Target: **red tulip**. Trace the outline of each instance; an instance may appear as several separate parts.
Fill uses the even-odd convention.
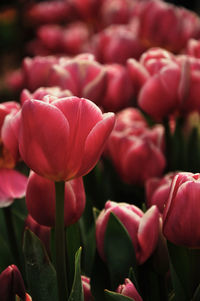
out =
[[[19,147],[22,158],[31,169],[40,175],[54,181],[66,181],[76,177],[82,176],[88,173],[96,164],[104,148],[105,143],[113,128],[115,120],[115,117],[113,113],[102,114],[99,108],[92,102],[83,98],[73,97],[69,97],[61,99],[57,99],[50,104],[35,100],[27,101],[23,104],[19,135]]]
[[[159,212],[156,206],[153,206],[148,210],[144,213],[136,206],[125,203],[118,203],[107,201],[105,205],[105,209],[103,209],[97,219],[96,224],[96,234],[97,248],[100,255],[104,260],[106,260],[104,252],[104,241],[105,233],[110,213],[114,213],[119,219],[125,227],[129,234],[133,244],[135,251],[137,260],[139,264],[143,263],[151,256],[157,245],[159,232]]]
[[[27,187],[26,196],[26,203],[29,214],[34,218],[36,222],[42,225],[50,227],[54,227],[55,223],[55,208],[56,204],[55,195],[55,187],[53,182],[38,175],[32,172],[29,178]],[[83,212],[85,205],[85,193],[82,178],[77,178],[72,180],[65,183],[65,189],[64,212],[64,221],[65,227],[75,223],[81,216]]]
[[[163,232],[166,238],[174,244],[179,245],[185,246],[191,248],[200,248],[200,228],[199,230],[200,211],[198,210],[200,194],[200,174],[194,174],[187,172],[183,172],[177,174],[174,178],[171,187],[169,198],[167,202],[164,210],[163,219]]]
[[[26,295],[24,283],[21,274],[16,265],[9,265],[0,275],[0,297],[1,301],[15,301],[15,297],[18,296],[24,301],[27,301],[32,299],[30,297],[27,293]]]
[[[143,300],[137,291],[134,285],[131,281],[130,279],[126,278],[124,284],[119,285],[117,289],[117,292],[122,295],[126,296],[136,301],[141,301]]]

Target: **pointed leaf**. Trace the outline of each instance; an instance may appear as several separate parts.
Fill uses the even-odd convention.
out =
[[[121,294],[116,293],[111,291],[105,290],[106,301],[134,301],[134,299],[132,298],[130,298]]]
[[[75,256],[75,272],[74,279],[71,292],[68,301],[84,301],[83,289],[82,285],[81,276],[81,269],[80,265],[81,257],[81,249],[80,247]]]
[[[129,270],[132,266],[136,272],[137,267],[135,254],[133,245],[129,235],[127,231],[123,225],[117,217],[111,212],[109,219],[106,230],[104,245],[104,248],[106,260],[110,274],[113,289],[115,289],[119,283],[123,283],[124,279],[128,277]]]
[[[54,268],[49,259],[45,249],[42,243],[39,238],[30,231],[31,230],[26,229],[24,237],[24,243],[23,248],[25,259],[27,278],[30,294],[34,301],[58,301],[57,291],[57,287],[56,272]]]

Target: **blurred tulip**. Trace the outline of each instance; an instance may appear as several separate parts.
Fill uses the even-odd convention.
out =
[[[119,64],[110,64],[105,66],[105,68],[107,76],[107,82],[105,94],[101,103],[101,104],[105,111],[110,111],[115,112],[130,105],[131,105],[131,101],[134,94],[133,86],[127,71],[125,67]]]
[[[126,296],[136,301],[141,301],[143,300],[137,291],[134,285],[131,281],[130,279],[126,278],[124,284],[119,285],[117,289],[117,292],[122,295]]]
[[[164,47],[162,48],[168,49],[174,52],[178,52],[182,50],[185,46],[187,42],[190,38],[196,38],[200,36],[200,22],[198,16],[194,13],[188,10],[181,7],[177,7],[173,5],[166,3],[163,1],[152,0],[148,1],[141,1],[137,10],[140,22],[139,35],[145,45],[152,47],[155,46]],[[173,28],[173,31],[169,31],[169,28]],[[151,11],[151,14],[148,13]]]
[[[63,89],[69,89],[75,96],[82,97],[93,100],[95,103],[99,104],[104,93],[106,81],[106,74],[105,70],[103,66],[97,62],[93,60],[79,56],[79,57],[62,62],[60,59],[60,63],[53,66],[49,75],[48,86],[58,86]]]
[[[156,206],[153,206],[148,210],[144,213],[136,206],[125,203],[119,203],[107,201],[105,205],[105,209],[102,210],[96,221],[96,235],[97,249],[101,257],[106,260],[104,252],[104,239],[107,225],[109,218],[111,212],[115,214],[119,219],[122,223],[128,232],[132,241],[135,251],[137,260],[139,264],[143,263],[151,256],[157,245],[159,232],[159,212]]]
[[[135,96],[137,96],[144,83],[145,83],[150,76],[146,68],[136,60],[132,58],[129,58],[127,61],[127,67],[128,73],[130,77],[131,78],[135,93]]]
[[[39,56],[35,56],[37,57],[31,58],[28,57],[23,60],[22,73],[23,71],[24,81],[24,86],[30,90],[33,91],[42,86],[47,86],[50,69],[52,65],[58,62],[58,58],[57,58],[53,56],[47,56],[43,57]]]
[[[177,172],[172,172],[167,174],[162,178],[151,178],[146,181],[145,186],[146,193],[147,205],[148,208],[152,206],[152,205],[156,205],[161,213],[163,213],[164,208],[169,196],[171,184],[173,179]]]
[[[40,176],[33,172],[29,177],[26,194],[26,203],[28,211],[35,221],[41,225],[49,227],[55,227],[55,213],[56,209],[55,190],[55,186],[53,182]],[[65,183],[65,189],[64,212],[64,221],[65,227],[75,223],[81,216],[84,210],[85,206],[85,200],[86,200],[84,188],[82,178],[77,178],[72,180]]]
[[[166,238],[171,242],[177,245],[185,246],[191,248],[200,248],[200,233],[198,225],[200,217],[200,213],[198,209],[200,190],[200,174],[194,174],[187,172],[181,172],[176,175],[173,180],[170,191],[170,194],[164,210],[163,219],[163,232]]]
[[[193,39],[189,39],[184,52],[188,55],[193,57],[200,58],[200,40]]]
[[[24,283],[21,274],[16,265],[9,265],[0,275],[0,297],[1,301],[15,301],[16,296],[19,296],[23,301],[27,301],[32,299],[30,297],[27,293],[26,295]]]
[[[34,100],[26,101],[23,106],[20,123],[19,140],[19,147],[22,158],[31,169],[40,175],[54,181],[66,181],[76,177],[82,176],[88,173],[96,164],[104,148],[105,143],[113,128],[115,120],[115,117],[113,113],[102,114],[99,108],[92,102],[83,98],[73,97],[58,99],[50,103]]]
[[[92,43],[92,50],[99,61],[103,63],[112,63],[125,64],[127,59],[131,57],[138,59],[139,57],[145,49],[142,45],[139,39],[137,34],[137,30],[132,28],[132,26],[126,25],[111,25],[97,34],[97,35],[93,36]]]
[[[66,1],[43,1],[45,2],[35,3],[27,10],[26,14],[26,18],[33,23],[37,24],[40,23],[56,23],[65,21],[70,15],[71,12],[69,3]]]
[[[72,96],[72,94],[70,90],[62,90],[58,87],[40,87],[32,93],[28,90],[27,89],[23,89],[20,96],[20,100],[22,104],[27,100],[36,99],[45,101],[45,96],[49,95],[52,96],[59,98],[62,98]]]
[[[143,185],[147,179],[156,176],[160,176],[164,170],[166,162],[164,154],[164,132],[162,126],[158,125],[150,129],[147,126],[144,119],[143,120],[140,113],[140,120],[134,120],[134,112],[135,110],[139,116],[139,111],[133,109],[131,114],[133,118],[131,121],[131,117],[125,121],[121,121],[122,112],[117,113],[117,119],[115,127],[110,136],[106,145],[106,149],[105,154],[110,158],[123,181],[129,184],[138,184]],[[123,112],[127,114],[129,109],[125,109]]]
[[[94,300],[94,299],[91,293],[90,282],[90,278],[87,277],[82,275],[81,278],[83,287],[84,297],[84,301],[90,301]]]

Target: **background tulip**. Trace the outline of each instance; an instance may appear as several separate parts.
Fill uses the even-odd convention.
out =
[[[60,99],[54,101],[50,104],[35,100],[28,101],[23,105],[21,123],[19,135],[19,147],[21,155],[26,164],[33,170],[40,175],[54,181],[64,181],[87,174],[96,164],[104,148],[105,143],[114,126],[115,118],[113,113],[102,114],[99,108],[92,102],[82,98],[72,97]]]
[[[50,227],[54,227],[55,223],[55,187],[53,182],[40,176],[33,172],[32,172],[29,178],[27,187],[26,196],[26,203],[29,214],[41,225]],[[82,178],[77,178],[72,180],[65,183],[65,189],[64,212],[64,221],[65,227],[75,223],[81,216],[85,207],[85,193]]]
[[[83,287],[84,295],[84,301],[90,301],[94,300],[94,299],[91,293],[90,284],[90,278],[87,277],[82,275],[81,278]]]
[[[0,275],[0,299],[3,301],[15,301],[15,298],[17,294],[21,299],[25,301],[26,299],[26,295],[24,283],[20,272],[17,267],[18,266],[13,265],[9,265]]]
[[[143,300],[137,291],[134,285],[131,281],[130,279],[126,278],[124,284],[119,285],[117,289],[117,292],[121,294],[122,295],[129,297],[136,301],[141,301]]]
[[[135,251],[137,260],[139,264],[144,263],[151,255],[155,249],[157,244],[159,232],[159,212],[156,206],[152,206],[149,210],[144,213],[136,206],[125,203],[118,203],[110,201],[107,201],[105,205],[105,209],[103,209],[97,219],[96,224],[96,234],[97,248],[100,256],[106,260],[104,252],[104,238],[109,217],[111,212],[115,214],[119,219],[125,227],[129,234],[133,244]]]
[[[200,188],[200,174],[195,174],[184,172],[177,174],[174,178],[171,186],[170,195],[165,207],[164,211],[163,220],[163,232],[166,238],[173,243],[177,245],[180,245],[192,248],[200,248],[200,233],[198,225],[200,217],[200,213],[198,209],[199,204]]]

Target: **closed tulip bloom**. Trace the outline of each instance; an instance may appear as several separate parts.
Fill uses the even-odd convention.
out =
[[[187,172],[183,172],[177,174],[174,178],[172,184],[168,201],[164,210],[163,221],[163,232],[166,238],[171,242],[177,245],[185,246],[191,248],[200,248],[200,232],[199,227],[200,213],[198,209],[199,208],[200,188],[200,174],[195,174]]]
[[[101,104],[105,111],[110,111],[115,112],[130,105],[131,105],[131,101],[134,94],[134,90],[133,87],[132,82],[127,71],[125,67],[119,64],[109,64],[105,66],[105,68],[107,76],[107,82],[105,94],[101,103]]]
[[[29,178],[27,187],[26,196],[26,202],[27,208],[29,213],[36,222],[44,226],[50,227],[54,227],[55,223],[55,208],[56,204],[55,197],[55,187],[53,182],[40,176],[33,172],[32,172]],[[65,227],[75,223],[81,216],[85,207],[85,193],[82,178],[77,178],[72,180],[65,183],[65,189],[64,212],[64,221]]]
[[[102,114],[101,110],[92,102],[83,98],[71,97],[55,100],[50,104],[35,100],[26,101],[23,106],[19,134],[19,147],[22,158],[31,169],[40,175],[54,181],[66,181],[76,177],[82,176],[88,173],[96,164],[104,148],[105,143],[114,126],[115,118],[113,113]]]
[[[141,301],[143,300],[137,291],[134,285],[131,281],[130,279],[126,278],[124,282],[124,284],[119,285],[117,289],[117,292],[122,295],[126,296],[136,301]]]
[[[96,224],[96,236],[97,248],[100,255],[102,259],[106,260],[104,252],[104,239],[107,225],[109,218],[111,212],[115,214],[119,219],[122,223],[128,232],[132,241],[135,251],[137,260],[139,264],[143,263],[151,256],[157,245],[159,232],[159,212],[156,206],[153,206],[148,210],[144,213],[136,206],[125,203],[118,203],[110,201],[107,201],[105,205],[105,209],[103,209],[97,219]]]
[[[9,265],[0,275],[0,297],[1,301],[15,301],[16,296],[20,297],[23,301],[27,301],[32,299],[28,295],[25,291],[24,281],[23,280],[20,272],[17,267],[18,266],[13,265]]]
[[[164,208],[169,196],[171,184],[173,179],[176,174],[175,172],[174,172],[166,174],[163,178],[151,178],[146,181],[145,186],[147,203],[147,207],[151,207],[152,205],[156,205],[161,213],[163,213]]]
[[[72,94],[70,90],[61,90],[61,88],[57,86],[55,87],[41,87],[36,90],[32,93],[28,90],[27,89],[23,89],[20,96],[20,100],[22,104],[27,100],[36,99],[45,101],[45,96],[49,95],[52,96],[59,98],[67,97],[72,96]],[[49,98],[46,98],[47,102]]]

